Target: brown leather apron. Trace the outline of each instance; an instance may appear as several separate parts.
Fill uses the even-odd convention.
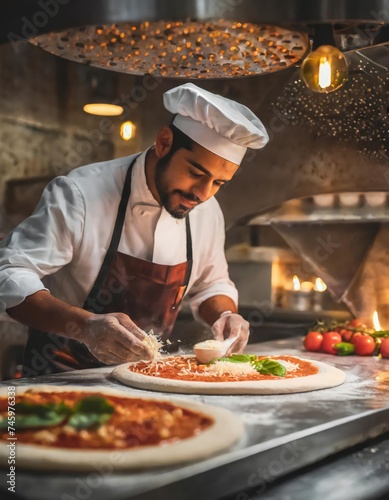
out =
[[[129,167],[127,172],[112,238],[101,268],[93,286],[83,306],[84,309],[97,314],[104,314],[112,312],[121,312],[126,314],[141,328],[147,332],[151,329],[164,340],[168,338],[174,325],[180,305],[189,282],[192,266],[192,246],[189,216],[186,217],[186,233],[187,261],[176,265],[162,265],[123,254],[118,249],[131,190],[131,176],[136,157]],[[23,377],[67,371],[76,369],[105,366],[93,356],[83,343],[53,334],[30,329],[24,357]]]

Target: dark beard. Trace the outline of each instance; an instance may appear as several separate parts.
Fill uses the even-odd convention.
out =
[[[174,194],[178,194],[189,201],[200,203],[200,201],[198,197],[190,193],[186,193],[179,190],[168,191],[165,180],[165,175],[170,159],[169,155],[158,160],[156,166],[154,182],[162,205],[171,216],[177,219],[182,219],[186,217],[194,207],[190,209],[179,204],[176,208],[171,206],[171,199]]]

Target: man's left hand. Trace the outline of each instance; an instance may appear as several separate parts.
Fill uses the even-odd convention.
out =
[[[237,340],[231,345],[226,354],[226,355],[230,355],[233,353],[242,353],[247,344],[250,331],[249,330],[250,324],[243,317],[235,313],[230,313],[221,316],[212,326],[212,331],[216,340],[222,341],[228,338],[237,337]]]

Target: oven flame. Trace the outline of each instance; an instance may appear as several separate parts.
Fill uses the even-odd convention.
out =
[[[315,281],[314,289],[315,291],[324,292],[327,288],[326,284],[320,279],[322,278],[317,277]]]
[[[376,311],[374,311],[372,318],[373,323],[375,330],[376,331],[380,331],[382,329],[380,324],[378,316],[378,312]]]

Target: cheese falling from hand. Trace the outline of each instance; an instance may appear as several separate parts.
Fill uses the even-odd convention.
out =
[[[160,352],[161,347],[162,348],[163,344],[159,337],[154,334],[153,330],[149,330],[151,331],[148,334],[147,333],[142,341],[150,351],[152,355],[151,361],[155,361],[161,358],[162,356]]]

